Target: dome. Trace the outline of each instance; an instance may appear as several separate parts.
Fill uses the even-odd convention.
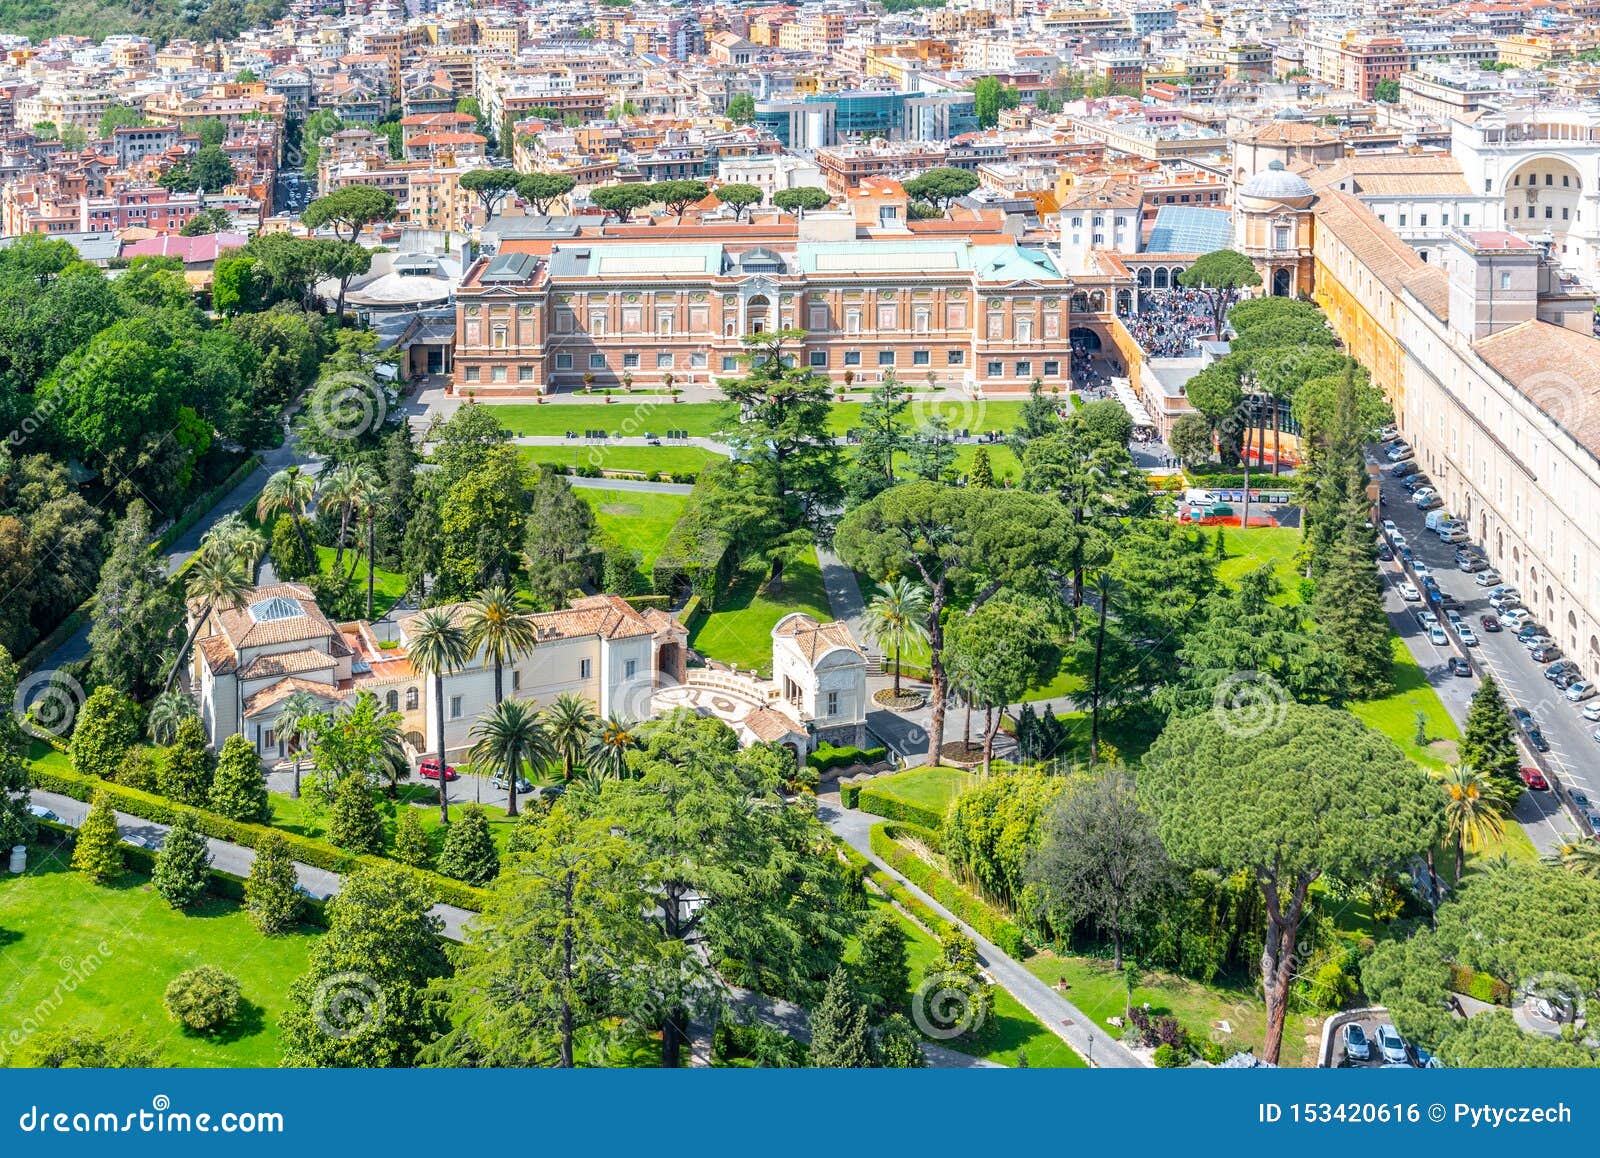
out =
[[[1267,201],[1290,202],[1315,196],[1315,191],[1305,179],[1284,169],[1281,162],[1274,161],[1268,169],[1251,177],[1239,190],[1241,196]]]

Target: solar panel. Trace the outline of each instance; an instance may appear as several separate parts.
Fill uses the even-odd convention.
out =
[[[1154,225],[1144,251],[1154,253],[1197,254],[1209,253],[1227,246],[1232,238],[1231,214],[1227,211],[1194,206],[1162,206],[1158,211]]]

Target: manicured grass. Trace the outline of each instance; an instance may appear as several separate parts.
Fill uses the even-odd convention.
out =
[[[37,1019],[41,1028],[53,1030],[80,1025],[100,1031],[128,1031],[155,1046],[165,1064],[188,1067],[275,1066],[279,1059],[278,1023],[290,983],[303,972],[316,932],[310,929],[272,939],[259,935],[236,903],[210,898],[185,913],[172,910],[142,876],[130,874],[109,887],[97,886],[65,868],[66,850],[35,845],[29,852],[32,866],[25,876],[0,878],[0,938],[8,968],[0,972],[0,1048],[9,1048],[12,1032],[27,1034]],[[204,963],[236,975],[248,1006],[234,1026],[211,1038],[186,1033],[167,1017],[161,1000],[166,986],[179,973]]]
[[[1301,603],[1300,576],[1294,559],[1302,541],[1298,528],[1260,527],[1240,528],[1228,526],[1222,528],[1227,556],[1217,564],[1216,573],[1220,580],[1231,583],[1266,564],[1271,564],[1282,590],[1276,600],[1281,603],[1296,604]],[[1219,527],[1204,528],[1212,544]]]
[[[525,461],[559,467],[588,466],[603,470],[674,473],[695,473],[723,457],[699,447],[683,445],[644,446],[591,445],[522,446],[518,448]]]
[[[374,794],[383,825],[384,854],[392,852],[399,808],[412,808],[419,818],[436,857],[442,850],[447,830],[439,821],[436,785],[432,782],[401,784],[398,800],[391,800],[380,790]],[[272,815],[269,823],[276,827],[306,836],[326,839],[329,822],[329,809],[315,810],[306,798],[295,799],[286,794],[274,792],[268,794]],[[502,854],[518,820],[507,816],[503,808],[484,803],[483,807],[495,845]],[[459,821],[463,804],[452,803],[449,810],[452,822]],[[458,790],[452,790],[453,797],[459,794]]]
[[[647,431],[660,435],[669,429],[685,431],[690,437],[705,437],[737,428],[736,408],[724,402],[674,403],[664,396],[644,396],[635,398],[620,397],[613,404],[495,404],[492,411],[513,434],[533,436],[563,436],[569,431],[603,429],[615,436],[643,436]],[[996,429],[1009,433],[1015,426],[1023,403],[1019,401],[983,401],[966,399],[914,400],[905,413],[907,422],[915,426],[938,414],[954,428],[965,428],[975,432]],[[839,437],[860,423],[861,402],[833,403],[828,428]]]
[[[1029,1067],[1085,1068],[1085,1061],[1008,992],[995,986],[992,1013],[982,1026],[957,1038],[935,1043],[946,1048],[1009,1066],[1016,1066],[1019,1052],[1025,1050]],[[910,982],[904,1012],[909,1012],[914,994],[939,957],[939,947],[933,937],[902,914],[898,918],[906,935]],[[868,901],[873,907],[890,906],[888,901],[874,895]],[[855,955],[853,946],[847,953],[847,958]]]
[[[577,488],[574,492],[590,504],[600,530],[641,553],[639,569],[647,579],[672,527],[681,515],[687,503],[686,495]]]
[[[70,756],[40,739],[30,739],[26,755],[27,762],[38,766],[48,771],[70,772],[73,770]]]
[[[805,612],[825,623],[833,619],[814,550],[808,549],[803,556],[784,565],[782,590],[767,592],[765,576],[742,575],[720,601],[717,612],[697,617],[691,628],[690,646],[709,657],[741,668],[770,673],[772,665],[771,631],[780,619],[793,612]]]
[[[1454,760],[1462,733],[1400,637],[1391,634],[1390,642],[1394,660],[1393,673],[1394,690],[1385,697],[1351,704],[1351,709],[1364,723],[1395,741],[1412,758],[1429,769],[1442,769]],[[1425,748],[1416,744],[1416,715],[1419,710],[1424,712],[1429,743]]]
[[[955,468],[959,476],[964,478],[970,471],[979,446],[986,446],[989,454],[991,472],[997,486],[1002,485],[1009,478],[1013,486],[1021,483],[1021,466],[1011,448],[1003,443],[963,444],[957,447],[955,459]]]
[[[373,618],[380,618],[404,595],[408,585],[406,578],[401,574],[380,568],[375,568],[373,574],[374,583]],[[321,572],[325,575],[332,575],[335,552],[332,547],[316,546],[316,551]],[[352,581],[361,597],[363,612],[367,578],[365,563],[363,559],[356,563],[356,569]],[[342,573],[349,575],[352,562],[352,552],[347,546]]]
[[[976,782],[976,775],[953,767],[928,765],[915,767],[892,775],[873,778],[869,785],[873,792],[895,800],[901,801],[942,814],[957,797]],[[947,718],[947,738],[959,739],[959,728],[952,730]]]
[[[1149,970],[1134,991],[1134,1004],[1150,1003],[1152,1015],[1173,1015],[1194,1035],[1252,1049],[1260,1057],[1265,1037],[1265,1008],[1250,983],[1207,985],[1166,972]],[[1040,952],[1024,962],[1031,973],[1055,987],[1064,978],[1068,987],[1062,995],[1094,1020],[1101,1030],[1112,1036],[1120,1036],[1119,1028],[1109,1025],[1107,1018],[1124,1016],[1126,1005],[1124,977],[1113,971],[1110,960]],[[1314,1066],[1318,1048],[1306,1040],[1319,1032],[1321,1019],[1291,1011],[1285,1031],[1280,1063],[1289,1066]]]

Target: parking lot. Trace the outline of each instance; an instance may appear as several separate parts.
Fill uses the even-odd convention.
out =
[[[1334,1031],[1330,1045],[1331,1056],[1329,1063],[1332,1068],[1382,1068],[1386,1063],[1378,1044],[1378,1026],[1383,1025],[1393,1025],[1393,1019],[1387,1011],[1360,1012],[1346,1020]],[[1344,1035],[1346,1025],[1353,1023],[1360,1025],[1369,1043],[1369,1056],[1364,1060],[1353,1060],[1346,1056]],[[1406,1052],[1407,1064],[1415,1067],[1420,1065],[1415,1048],[1406,1042]]]
[[[1458,599],[1463,620],[1475,630],[1479,646],[1463,648],[1452,630],[1446,646],[1431,644],[1415,613],[1426,605],[1402,601],[1397,585],[1403,578],[1421,586],[1414,571],[1403,572],[1400,559],[1382,566],[1389,579],[1385,602],[1393,624],[1416,656],[1458,723],[1464,723],[1468,704],[1483,671],[1492,673],[1509,705],[1528,709],[1551,749],[1539,755],[1519,736],[1524,764],[1538,768],[1568,791],[1582,793],[1592,800],[1600,800],[1600,745],[1591,737],[1597,725],[1585,721],[1580,713],[1583,705],[1570,702],[1544,675],[1545,664],[1537,663],[1512,631],[1486,632],[1480,626],[1480,616],[1492,613],[1487,598],[1492,587],[1477,586],[1472,575],[1459,570],[1454,561],[1455,548],[1424,527],[1424,513],[1416,508],[1409,493],[1391,476],[1386,459],[1380,452],[1375,457],[1383,464],[1381,517],[1394,521],[1415,557],[1426,565],[1441,591]],[[1541,853],[1557,846],[1562,836],[1585,831],[1576,816],[1569,814],[1558,799],[1559,791],[1527,791],[1514,812]],[[1452,677],[1445,666],[1452,655],[1465,655],[1475,667],[1472,678]]]

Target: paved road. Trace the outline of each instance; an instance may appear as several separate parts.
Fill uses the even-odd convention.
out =
[[[881,817],[843,808],[836,791],[818,796],[818,815],[829,828],[941,916],[972,938],[977,947],[979,960],[991,978],[1094,1066],[1113,1068],[1140,1068],[1141,1061],[1116,1041],[1097,1029],[1092,1019],[912,883],[872,854],[869,837],[872,826],[883,821]]]
[[[1392,584],[1400,575],[1400,561],[1384,566],[1392,581],[1387,596],[1392,621],[1458,723],[1464,726],[1470,698],[1480,681],[1449,676],[1442,667],[1450,654],[1468,654],[1478,672],[1491,671],[1510,705],[1526,707],[1535,717],[1552,750],[1542,758],[1521,742],[1523,761],[1554,773],[1562,783],[1600,801],[1600,748],[1590,736],[1593,726],[1581,719],[1580,706],[1567,702],[1511,632],[1488,633],[1480,629],[1479,617],[1490,612],[1486,588],[1477,585],[1472,575],[1458,571],[1453,560],[1454,548],[1423,527],[1424,514],[1416,509],[1408,493],[1385,472],[1380,486],[1386,503],[1381,512],[1401,529],[1415,557],[1427,565],[1442,591],[1462,601],[1462,617],[1475,629],[1481,642],[1477,648],[1434,647],[1420,629],[1413,609],[1397,612],[1404,606]],[[1523,792],[1514,814],[1541,853],[1556,847],[1564,836],[1581,831],[1577,821],[1565,811],[1554,792]]]
[[[168,826],[127,814],[117,812],[119,834],[124,841],[151,850],[158,849],[164,841]],[[242,877],[249,874],[255,855],[253,849],[208,837],[207,842],[214,868]],[[36,789],[31,792],[32,803],[49,809],[64,823],[77,828],[88,813],[88,805],[68,796]],[[297,862],[294,866],[300,885],[313,897],[323,901],[338,892],[342,882],[339,874]],[[465,941],[465,926],[476,914],[456,906],[435,904],[431,911],[443,921],[442,936],[454,941]]]
[[[620,478],[591,478],[569,475],[568,482],[576,489],[598,489],[644,493],[688,495],[692,490],[692,485],[638,479]]]

